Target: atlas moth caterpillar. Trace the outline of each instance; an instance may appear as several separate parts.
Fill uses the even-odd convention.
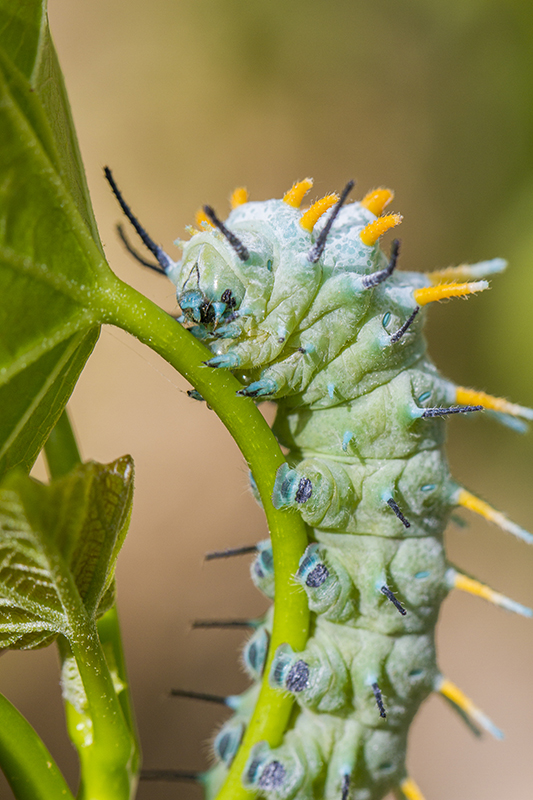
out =
[[[208,367],[233,370],[244,386],[237,394],[278,403],[273,432],[288,452],[287,461],[278,471],[272,496],[275,507],[298,510],[308,527],[309,539],[294,580],[306,592],[313,622],[306,648],[296,653],[286,644],[276,651],[269,677],[271,685],[294,696],[297,710],[279,748],[257,744],[242,775],[243,785],[269,800],[380,800],[391,790],[399,800],[422,800],[422,793],[405,769],[408,728],[420,705],[433,691],[441,694],[476,726],[501,739],[501,731],[437,667],[434,633],[441,601],[455,587],[530,618],[533,612],[456,569],[447,559],[442,536],[451,513],[457,506],[471,510],[530,544],[533,536],[453,480],[445,457],[445,416],[486,410],[518,428],[533,417],[533,411],[485,393],[458,386],[440,375],[428,356],[422,330],[426,305],[444,298],[465,297],[488,288],[486,278],[506,268],[501,258],[424,274],[396,270],[400,242],[394,241],[389,258],[379,248],[380,235],[401,223],[401,215],[383,212],[394,196],[388,189],[375,189],[358,202],[346,203],[352,181],[340,195],[330,194],[301,211],[300,206],[313,181],[296,182],[283,199],[249,203],[245,189],[235,190],[230,217],[223,223],[209,205],[204,207],[177,263],[153,243],[132,215],[109,173],[105,171],[118,200],[159,263],[142,262],[167,275],[176,286],[182,322],[213,351]],[[214,738],[215,766],[201,777],[208,799],[215,796],[237,751],[255,703],[268,652],[272,615],[268,612],[246,644],[242,658],[254,685],[241,696],[226,700],[235,713]],[[234,552],[256,552],[251,571],[254,584],[274,601],[273,558],[269,540]]]

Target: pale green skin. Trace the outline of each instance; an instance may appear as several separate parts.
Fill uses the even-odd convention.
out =
[[[456,388],[439,375],[426,355],[422,333],[423,311],[399,342],[391,345],[389,338],[415,309],[413,290],[431,283],[420,273],[397,272],[377,287],[363,290],[360,277],[384,268],[388,261],[379,248],[363,245],[358,234],[375,216],[356,202],[343,208],[330,233],[323,257],[314,265],[306,257],[325,221],[322,217],[311,235],[299,226],[300,212],[277,200],[246,204],[233,211],[225,224],[249,247],[250,261],[243,264],[218,231],[197,234],[184,247],[183,259],[169,274],[178,287],[178,300],[193,289],[213,304],[230,288],[241,316],[227,324],[197,326],[194,333],[207,341],[214,355],[239,358],[216,364],[229,367],[247,385],[258,380],[275,381],[278,412],[273,432],[290,451],[287,464],[279,471],[273,497],[275,506],[297,508],[308,525],[310,541],[319,543],[313,558],[327,567],[330,576],[320,587],[309,587],[301,575],[296,578],[307,592],[313,617],[312,634],[303,653],[279,649],[270,681],[286,691],[287,676],[295,662],[303,661],[310,667],[307,685],[295,694],[297,710],[282,745],[271,752],[266,746],[257,748],[243,778],[245,784],[269,798],[304,800],[341,800],[343,774],[351,775],[351,800],[381,800],[391,789],[396,791],[406,775],[405,756],[409,724],[423,700],[434,690],[439,674],[435,658],[434,629],[440,604],[450,588],[442,539],[457,488],[449,474],[443,449],[446,423],[441,419],[419,419],[420,408],[453,405]],[[225,765],[219,764],[204,779],[210,795],[225,777]],[[248,719],[252,711],[248,692],[227,730]],[[313,493],[305,503],[295,502],[300,478],[310,479]],[[252,567],[253,580],[271,596],[274,576],[263,569],[262,579]],[[404,617],[379,590],[386,583],[408,612]],[[407,530],[385,501],[392,496],[411,524]],[[371,685],[378,682],[388,716],[381,719]],[[267,780],[277,764],[284,768],[284,780]],[[219,331],[230,338],[209,338]]]

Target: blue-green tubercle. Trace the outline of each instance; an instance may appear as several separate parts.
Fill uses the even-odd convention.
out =
[[[242,779],[245,786],[272,800],[381,800],[390,790],[403,800],[423,797],[405,771],[406,744],[410,723],[423,700],[433,691],[447,692],[436,662],[434,631],[440,605],[458,575],[445,557],[443,531],[462,491],[450,475],[444,449],[446,423],[441,412],[458,404],[457,386],[440,376],[428,356],[423,336],[424,308],[405,326],[418,307],[416,291],[435,284],[428,274],[392,271],[380,282],[367,279],[391,266],[377,241],[367,244],[363,233],[378,218],[363,200],[325,211],[310,231],[301,226],[302,215],[296,203],[274,200],[239,204],[224,223],[244,247],[246,258],[233,247],[224,232],[206,223],[183,247],[183,258],[166,271],[176,286],[183,321],[213,352],[207,367],[231,369],[244,385],[241,394],[278,402],[274,433],[288,451],[287,462],[278,472],[273,492],[274,505],[301,514],[309,529],[309,543],[293,581],[306,593],[313,618],[312,633],[303,652],[294,652],[287,644],[276,651],[269,677],[271,685],[294,695],[297,705],[281,747],[255,746]],[[203,779],[209,797],[216,793],[236,752],[254,704],[256,682],[232,717],[220,730],[214,742],[215,767]],[[254,682],[260,681],[266,661],[272,621],[270,613],[256,628],[244,651],[243,664]],[[274,571],[269,541],[260,543],[252,568],[253,581],[268,597],[274,597]],[[478,280],[504,268],[500,259],[460,268],[462,277]],[[319,259],[310,255],[331,215],[336,216]],[[484,719],[474,706],[468,709],[455,698],[482,725]]]

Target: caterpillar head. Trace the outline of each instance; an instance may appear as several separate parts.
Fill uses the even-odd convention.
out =
[[[182,258],[169,276],[177,286],[177,301],[186,320],[211,329],[253,310],[247,302],[243,308],[243,301],[256,293],[252,288],[259,283],[263,292],[269,289],[272,282],[271,272],[273,263],[273,255],[269,237],[252,232],[247,226],[241,225],[237,235],[217,219],[224,232],[212,227],[196,234],[184,246]]]
[[[234,255],[224,243],[217,240],[214,234],[206,232],[193,237],[185,247],[182,260],[178,263],[179,271],[176,281],[178,303],[186,320],[203,325],[215,325],[241,305],[245,292],[244,285],[234,268]]]

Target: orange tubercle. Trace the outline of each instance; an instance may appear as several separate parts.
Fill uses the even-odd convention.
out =
[[[480,281],[465,283],[449,283],[439,284],[435,286],[425,287],[414,290],[413,295],[416,303],[421,306],[447,298],[467,296],[474,293],[487,289],[489,286],[488,281]]]
[[[214,227],[212,223],[203,210],[204,209],[199,209],[195,215],[195,221],[201,230],[206,228],[202,223],[206,223],[209,228],[213,228]]]
[[[448,267],[438,270],[434,270],[425,274],[428,279],[435,285],[446,282],[457,282],[461,280],[465,280],[472,276],[469,273],[469,267],[471,266],[466,264],[453,267]]]
[[[363,244],[371,247],[375,245],[380,236],[384,234],[388,230],[400,224],[403,218],[400,214],[388,214],[366,225],[360,234],[360,238]]]
[[[314,227],[314,226],[320,217],[339,201],[339,196],[335,193],[326,196],[315,202],[302,216],[300,220],[300,226],[311,233]]]
[[[295,208],[299,208],[305,195],[313,186],[313,179],[307,178],[299,182],[296,182],[288,192],[283,196],[283,201],[290,206]]]
[[[424,798],[418,787],[415,783],[411,778],[407,778],[400,783],[400,788],[406,800],[424,800]]]
[[[375,215],[380,216],[387,205],[391,202],[394,197],[394,192],[386,188],[380,188],[373,190],[366,195],[361,202],[361,205]]]
[[[482,391],[478,391],[461,387],[456,387],[456,402],[462,405],[474,405],[478,404],[483,405],[486,409],[498,411],[507,414],[532,419],[533,415],[532,411],[517,404],[510,402],[503,398],[492,396]]]
[[[516,536],[529,544],[533,544],[533,535],[511,520],[504,514],[498,511],[480,498],[474,495],[464,488],[460,488],[454,499],[455,504],[471,511],[479,515],[489,521],[495,524],[502,529]]]
[[[244,204],[248,201],[248,193],[246,187],[238,187],[231,193],[230,200],[231,208],[234,209]]]
[[[461,573],[457,573],[455,576],[454,587],[460,590],[487,600],[494,603],[494,596],[497,595],[491,588],[484,584]]]
[[[442,679],[437,690],[444,696],[454,703],[467,714],[471,715],[476,708],[472,702],[457,686],[447,679]]]

